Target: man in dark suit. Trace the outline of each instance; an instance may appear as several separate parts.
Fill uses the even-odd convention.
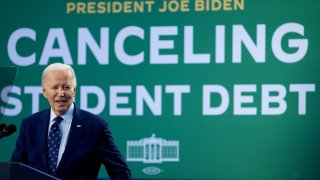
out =
[[[49,65],[43,72],[42,77],[42,84],[43,94],[50,104],[50,108],[31,115],[23,120],[20,129],[20,134],[17,140],[16,147],[12,155],[11,161],[24,163],[32,167],[62,179],[96,179],[101,165],[104,165],[110,178],[122,180],[131,179],[131,173],[126,163],[115,144],[107,124],[105,120],[98,116],[86,111],[79,109],[73,102],[76,91],[76,77],[73,69],[68,65],[58,63]]]

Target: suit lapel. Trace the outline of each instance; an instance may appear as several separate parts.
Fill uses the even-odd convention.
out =
[[[41,154],[40,157],[44,165],[44,168],[45,166],[48,172],[49,170],[49,169],[47,161],[47,142],[48,130],[50,115],[50,109],[49,109],[45,111],[44,112],[39,118],[40,118],[38,126],[38,130],[39,136],[38,134],[39,140],[39,146]]]
[[[62,170],[61,168],[65,168],[65,165],[68,161],[68,157],[70,157],[72,153],[73,153],[76,151],[75,147],[81,134],[82,130],[84,126],[83,120],[80,118],[79,111],[75,106],[73,117],[70,129],[69,135],[64,153],[63,154],[60,162],[58,166],[57,171],[58,172]]]

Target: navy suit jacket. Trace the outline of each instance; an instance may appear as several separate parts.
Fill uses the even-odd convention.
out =
[[[122,180],[127,179],[131,179],[131,173],[127,165],[120,152],[117,148],[113,139],[107,123],[100,117],[75,107],[69,135],[65,150],[56,171],[56,177],[63,179],[73,180],[74,179],[96,179],[101,165],[102,163],[104,165],[110,178]],[[23,120],[20,129],[20,133],[16,143],[16,147],[12,155],[11,162],[21,162],[46,173],[50,173],[47,160],[47,142],[50,112],[50,108],[31,115]]]

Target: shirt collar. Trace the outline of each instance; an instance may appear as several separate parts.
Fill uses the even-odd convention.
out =
[[[74,108],[74,104],[72,103],[68,110],[62,115],[61,116],[64,120],[67,124],[68,123],[71,122],[73,114]],[[54,112],[52,108],[51,107],[50,117],[50,121],[52,124],[52,122],[57,116]]]

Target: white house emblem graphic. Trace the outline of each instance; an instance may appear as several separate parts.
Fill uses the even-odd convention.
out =
[[[178,162],[179,160],[179,141],[168,141],[164,139],[156,137],[153,133],[152,136],[148,138],[144,138],[137,141],[127,141],[127,161],[135,162],[152,163],[173,162]]]

